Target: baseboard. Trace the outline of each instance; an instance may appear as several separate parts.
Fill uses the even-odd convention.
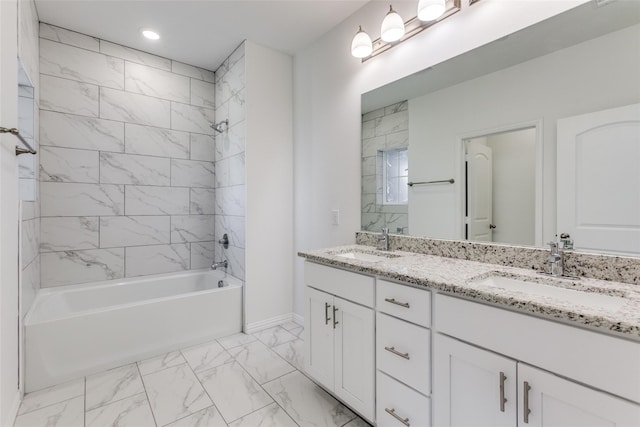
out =
[[[304,326],[304,318],[302,315],[295,313],[293,313],[293,321],[300,325],[300,326]]]
[[[288,322],[295,321],[298,323],[295,319],[295,313],[289,313],[287,314],[278,316],[267,319],[261,321],[245,324],[245,334],[251,334],[261,330],[266,329],[283,324]]]

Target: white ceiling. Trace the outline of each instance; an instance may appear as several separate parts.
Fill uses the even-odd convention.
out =
[[[214,71],[240,43],[246,39],[292,55],[313,42],[369,1],[365,0],[296,0],[280,1],[258,0],[156,0],[152,1],[140,0],[36,0],[36,7],[41,21],[162,56],[205,68]],[[139,32],[142,27],[152,28],[162,35],[159,41],[150,41],[143,38]]]

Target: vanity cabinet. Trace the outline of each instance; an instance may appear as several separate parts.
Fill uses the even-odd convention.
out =
[[[375,329],[373,308],[374,278],[333,268],[307,262],[305,266],[306,304],[305,328],[306,338],[305,342],[306,348],[305,367],[306,373],[366,418],[372,421],[374,417],[375,394],[374,379],[375,372],[374,349],[374,333]]]
[[[437,294],[435,306],[435,328],[454,337],[434,333],[433,387],[434,423],[438,426],[467,426],[471,425],[502,426],[586,426],[591,425],[640,426],[639,381],[640,344],[476,303]]]

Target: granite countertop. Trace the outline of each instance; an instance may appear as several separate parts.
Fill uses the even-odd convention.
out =
[[[450,258],[399,251],[385,252],[363,245],[350,245],[310,251],[301,251],[298,255],[312,261],[433,289],[451,294],[497,305],[523,312],[578,324],[634,340],[640,340],[640,286],[636,285],[586,278],[577,280],[547,277],[531,270]],[[508,286],[489,286],[483,279],[490,277],[514,278],[527,282],[532,282],[533,288],[542,288],[538,284],[553,286],[552,292],[531,292],[520,287],[512,288]],[[373,262],[347,258],[339,255],[354,252],[383,256],[382,260]],[[601,297],[593,294],[608,295],[601,305],[597,299]],[[582,291],[578,295],[573,291]],[[596,298],[595,302],[588,299]]]

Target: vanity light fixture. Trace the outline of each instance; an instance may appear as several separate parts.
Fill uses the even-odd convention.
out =
[[[410,38],[459,11],[461,7],[461,0],[419,0],[416,16],[404,22],[398,13],[391,6],[382,23],[380,38],[372,41],[368,34],[359,27],[358,31],[352,40],[351,49],[352,56],[359,58],[364,62],[372,58]],[[469,7],[480,0],[469,0]]]
[[[404,36],[405,32],[405,26],[404,22],[399,14],[390,5],[389,10],[382,23],[381,28],[381,39],[386,42],[394,42],[400,40]]]
[[[142,30],[141,28],[141,34],[146,38],[152,40],[156,40],[160,39],[160,35],[156,32],[152,30],[147,28],[143,28]]]

